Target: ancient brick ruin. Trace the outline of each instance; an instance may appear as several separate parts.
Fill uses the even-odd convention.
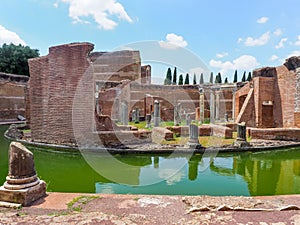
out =
[[[25,116],[25,91],[29,77],[25,76],[16,75],[10,74],[0,73],[0,117],[2,122],[16,121],[18,116],[18,115]]]
[[[272,68],[265,68],[253,71],[254,79],[250,82],[227,84],[177,85],[161,85],[151,84],[151,69],[149,65],[142,66],[139,51],[93,52],[93,44],[86,43],[74,43],[51,47],[47,56],[29,60],[30,76],[28,92],[26,92],[26,117],[31,129],[31,139],[35,141],[59,144],[76,144],[80,142],[97,146],[101,142],[105,145],[128,142],[145,141],[149,140],[150,131],[137,130],[127,125],[129,120],[135,120],[137,115],[133,113],[138,111],[138,120],[146,120],[146,116],[153,114],[155,100],[160,103],[159,117],[161,121],[173,121],[179,109],[191,120],[206,122],[227,124],[224,130],[217,126],[209,128],[210,135],[214,131],[225,137],[230,137],[235,129],[234,123],[245,122],[248,127],[265,128],[278,128],[300,127],[300,93],[298,85],[299,76],[299,57],[290,58],[283,66]]]
[[[236,122],[246,121],[247,126],[261,128],[285,128],[300,127],[299,104],[300,95],[299,88],[299,77],[300,57],[294,57],[287,59],[284,65],[277,67],[267,67],[259,69],[253,71],[253,78],[251,82],[247,83],[244,87],[237,91],[236,98]]]

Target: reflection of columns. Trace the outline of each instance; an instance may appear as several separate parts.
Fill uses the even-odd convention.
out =
[[[154,156],[154,168],[159,168],[159,157],[158,156]]]
[[[220,93],[221,92],[217,91],[215,93],[216,100],[215,98],[215,119],[218,120],[220,119]]]
[[[210,93],[210,123],[214,123],[215,121],[215,95],[213,90],[211,90]]]
[[[236,87],[235,87],[232,92],[232,97],[233,95],[232,100],[232,118],[235,123],[235,113],[236,99],[235,100],[236,96]]]
[[[204,99],[204,95],[203,91],[201,92],[200,93],[200,106],[199,104],[200,110],[199,108],[200,112],[200,118],[199,118],[201,123],[205,122],[204,121],[204,114],[205,110],[204,105],[205,107]]]

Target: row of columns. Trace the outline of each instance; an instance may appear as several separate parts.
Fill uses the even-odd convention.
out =
[[[219,88],[213,88],[209,90],[209,102],[210,110],[210,122],[213,123],[223,118],[220,118],[221,104],[221,96],[220,96],[222,92]],[[203,122],[204,122],[205,102],[205,96],[204,89],[200,89],[200,100],[199,104],[200,110],[200,121]],[[232,115],[231,119],[234,120],[235,118],[235,101],[236,93],[236,89],[235,87],[232,91]],[[227,119],[225,115],[224,116],[225,121]]]

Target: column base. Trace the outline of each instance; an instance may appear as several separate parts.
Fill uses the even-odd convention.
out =
[[[8,189],[3,186],[0,187],[0,201],[22,204],[23,206],[27,206],[46,195],[46,184],[43,180],[39,180],[39,182],[34,186],[27,188],[16,190],[14,190]]]

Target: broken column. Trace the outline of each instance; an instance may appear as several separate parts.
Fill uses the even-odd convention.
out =
[[[160,124],[160,105],[158,100],[155,100],[154,103],[154,117],[153,119],[154,123],[154,127],[158,127]]]
[[[9,154],[9,173],[3,186],[0,187],[0,201],[20,204],[26,206],[46,195],[46,183],[38,178],[35,170],[33,154],[24,146],[20,143],[16,142],[12,142],[10,145]]]
[[[194,124],[190,124],[189,127],[189,140],[186,145],[186,147],[190,148],[191,149],[198,149],[202,148],[201,144],[199,142],[199,138],[198,140],[199,135],[198,126]]]
[[[180,113],[181,109],[181,105],[180,103],[174,106],[174,126],[179,126],[181,122],[181,118]]]
[[[237,125],[237,137],[235,143],[234,141],[234,146],[241,147],[246,147],[250,145],[247,141],[246,138],[246,126],[245,122],[243,122],[238,124]]]
[[[151,114],[146,114],[146,128],[151,128]]]

